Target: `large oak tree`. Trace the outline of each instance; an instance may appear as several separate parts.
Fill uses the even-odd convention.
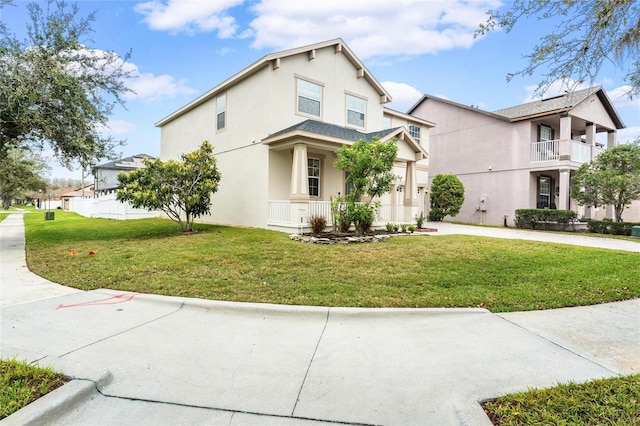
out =
[[[48,145],[60,162],[69,168],[75,160],[86,168],[99,159],[113,156],[115,147],[122,143],[101,132],[108,124],[108,119],[115,105],[124,105],[123,95],[128,91],[126,81],[131,76],[125,65],[128,54],[122,59],[115,53],[91,48],[91,24],[94,20],[94,14],[84,17],[80,16],[77,5],[51,0],[45,2],[34,2],[27,6],[30,18],[25,39],[21,40],[0,21],[0,158],[5,157],[12,148],[28,149],[34,152],[42,151]],[[0,12],[7,7],[12,7],[10,0],[0,0]]]

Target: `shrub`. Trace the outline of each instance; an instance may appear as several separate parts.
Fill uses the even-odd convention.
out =
[[[338,196],[334,199],[332,196],[330,199],[330,203],[333,222],[333,227],[335,232],[339,232],[344,233],[348,232],[351,225],[351,219],[350,219],[348,203],[346,201],[345,197]]]
[[[408,227],[408,231],[411,233],[415,232],[416,228],[416,226],[412,224],[411,223]]]
[[[548,230],[551,223],[556,223],[564,230],[571,224],[575,222],[577,218],[576,212],[569,210],[539,209],[517,209],[515,212],[515,223],[518,228],[539,229],[543,228]]]
[[[439,174],[435,176],[431,185],[431,189],[429,221],[441,221],[446,216],[456,216],[459,212],[464,202],[464,187],[462,183],[455,175],[448,174]]]
[[[325,230],[327,222],[325,217],[323,216],[317,215],[313,215],[309,220],[309,222],[313,235],[319,235]]]
[[[587,223],[587,228],[589,232],[602,234],[623,235],[630,236],[634,226],[640,226],[640,223],[626,222],[613,222],[610,220],[604,220],[600,221],[594,220],[589,220]]]
[[[393,230],[393,226],[394,226],[393,224],[388,222],[385,226],[387,231],[390,232],[394,231]]]
[[[399,228],[399,225],[398,224],[394,224],[393,226],[393,230],[394,232],[398,232]]]
[[[406,232],[407,228],[407,224],[402,224],[401,223],[400,228],[402,232]]]
[[[417,226],[417,228],[422,228],[425,218],[423,212],[420,212],[420,215],[416,215],[415,218]]]
[[[349,210],[349,217],[354,224],[356,229],[356,234],[362,235],[370,231],[374,218],[377,206],[369,204],[357,204],[351,203]]]

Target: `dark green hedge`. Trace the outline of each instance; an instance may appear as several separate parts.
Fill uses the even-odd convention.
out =
[[[541,209],[517,209],[515,212],[515,223],[518,228],[539,229],[549,229],[551,224],[557,224],[564,230],[571,224],[575,222],[577,218],[576,212],[569,210]]]
[[[640,226],[640,223],[628,222],[619,222],[605,221],[589,220],[587,223],[587,228],[589,232],[602,234],[623,235],[630,236],[632,231],[632,226]]]

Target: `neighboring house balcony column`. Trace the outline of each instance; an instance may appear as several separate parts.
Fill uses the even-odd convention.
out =
[[[586,144],[590,147],[591,153],[590,160],[593,160],[596,154],[596,127],[594,123],[588,122],[586,128]]]
[[[415,161],[408,161],[406,165],[405,184],[403,196],[404,214],[404,221],[411,222],[413,217],[417,214],[418,205],[416,163]]]
[[[559,160],[571,160],[571,118],[568,114],[560,118],[560,133]]]
[[[609,149],[613,147],[617,144],[617,133],[614,129],[614,131],[609,131],[607,134],[607,149]],[[614,219],[615,215],[614,210],[614,206],[612,205],[607,205],[605,208],[605,212],[606,218]]]
[[[569,191],[570,169],[559,169],[559,188],[558,203],[557,208],[561,210],[569,210]]]
[[[303,143],[294,145],[292,166],[291,179],[290,208],[290,217],[295,224],[306,224],[307,221],[309,200],[308,175],[307,146]]]

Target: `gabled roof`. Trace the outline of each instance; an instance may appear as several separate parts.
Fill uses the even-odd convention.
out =
[[[429,99],[454,106],[460,108],[470,111],[488,116],[501,120],[506,121],[510,121],[507,117],[486,111],[473,106],[466,105],[462,104],[442,98],[426,94],[424,94],[407,112],[407,114],[412,114],[418,107],[421,104],[426,100]]]
[[[624,124],[601,86],[597,86],[591,88],[580,90],[519,105],[495,111],[494,114],[502,115],[508,118],[512,121],[519,121],[541,116],[567,112],[586,100],[591,95],[596,94],[605,109],[611,118],[617,129],[625,128]]]
[[[151,160],[155,160],[156,157],[145,154],[138,154],[110,162],[99,165],[94,167],[94,169],[104,169],[121,170],[136,169],[141,167],[142,161],[145,157]]]
[[[428,127],[435,127],[436,125],[435,123],[404,113],[395,110],[387,107],[383,107],[384,114],[399,117],[408,121],[424,125]]]
[[[422,153],[423,158],[427,158],[428,154],[420,144],[415,141],[405,129],[401,127],[366,133],[357,130],[314,120],[308,119],[299,123],[284,129],[273,134],[262,140],[263,143],[270,144],[297,137],[311,137],[318,136],[324,141],[338,145],[342,145],[344,141],[355,142],[362,139],[369,143],[376,137],[383,141],[395,137],[407,141],[417,153]]]
[[[237,73],[192,101],[159,121],[154,126],[161,127],[178,117],[191,110],[245,79],[256,73],[266,67],[271,65],[275,70],[279,65],[279,61],[284,58],[304,53],[314,55],[316,50],[328,47],[333,47],[336,53],[342,53],[353,65],[358,76],[365,78],[381,97],[384,102],[388,102],[392,99],[390,94],[386,90],[368,70],[345,43],[341,38],[335,39],[266,55],[243,70]]]

